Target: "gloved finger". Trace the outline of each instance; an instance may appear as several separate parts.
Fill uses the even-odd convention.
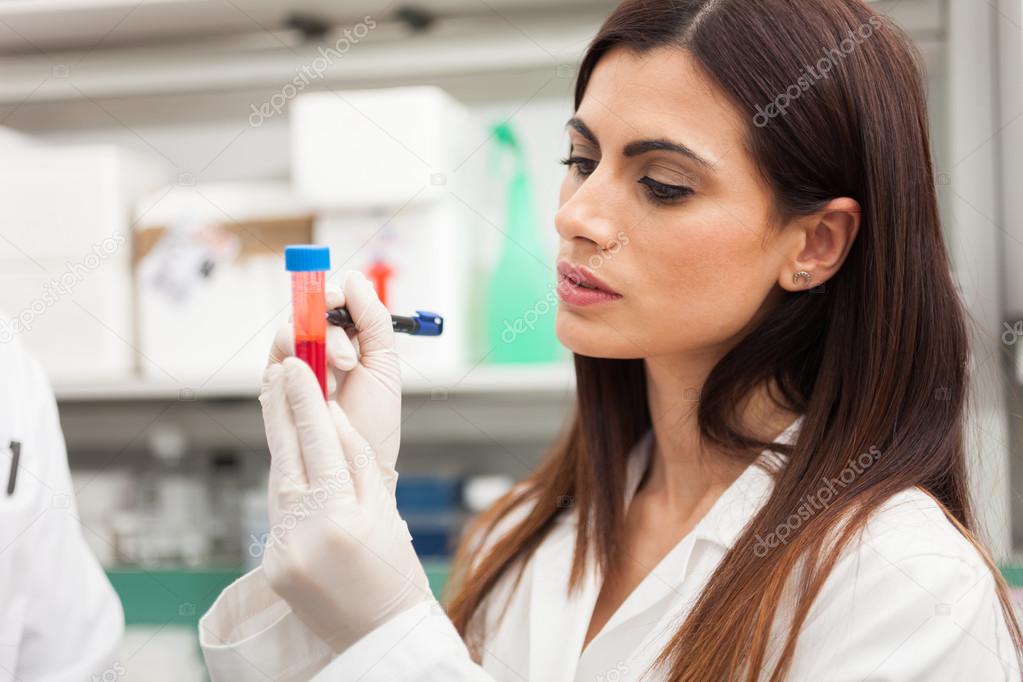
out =
[[[285,378],[285,391],[294,419],[306,473],[311,485],[327,479],[341,476],[347,478],[347,464],[344,458],[338,436],[316,377],[306,363],[296,358],[287,358],[281,364]]]
[[[373,361],[375,356],[386,356],[389,362],[395,351],[395,337],[389,311],[380,300],[376,292],[366,277],[357,269],[348,273],[344,281],[344,292],[347,302],[347,308],[355,323],[360,354],[360,361],[368,367]]]
[[[328,324],[326,334],[326,345],[328,361],[336,370],[348,371],[354,368],[358,361],[358,355],[351,339],[342,328]]]
[[[328,363],[338,371],[347,371],[352,369],[358,361],[357,353],[346,330],[328,323],[326,335],[326,346]],[[325,298],[328,311],[334,308],[344,307],[346,300],[343,290],[336,284],[329,282],[325,285]],[[328,394],[333,393],[336,389],[336,385],[333,389],[328,386]]]
[[[290,315],[288,323],[279,327],[276,331],[268,359],[268,365],[281,362],[287,357],[294,355],[294,334],[292,318]],[[339,369],[348,369],[344,365],[355,362],[356,354],[337,339],[331,340],[331,330],[338,330],[338,334],[342,337],[341,341],[346,342],[347,336],[344,331],[332,325],[327,326],[327,343],[328,355],[331,359],[338,358],[334,364],[339,365]],[[333,308],[345,306],[345,297],[343,291],[337,284],[327,283],[324,288],[326,306],[328,310]]]
[[[345,306],[345,296],[341,287],[332,281],[325,283],[324,289],[327,308],[329,310],[333,308]]]
[[[282,487],[289,486],[301,487],[309,484],[301,458],[299,438],[285,392],[285,385],[282,367],[278,363],[269,367],[265,373],[264,388],[259,398],[261,404],[266,436],[271,455],[269,488],[272,496],[278,495]]]
[[[293,326],[289,320],[289,323],[282,325],[276,330],[267,363],[268,366],[273,364],[280,363],[285,358],[294,355],[294,337]]]
[[[381,476],[375,452],[364,438],[353,426],[345,413],[337,403],[332,402],[328,407],[347,462],[353,478],[355,492],[360,502],[374,500],[386,493],[387,488]]]
[[[338,382],[335,377],[335,372],[347,372],[354,368],[358,361],[357,351],[350,340],[342,329],[328,325],[326,339],[326,343],[329,362],[334,371],[327,373],[327,390],[328,396],[332,396],[337,392]],[[288,325],[279,329],[268,361],[267,368],[280,363],[286,358],[294,355],[294,344],[292,327]],[[262,388],[266,388],[266,375],[264,371]]]

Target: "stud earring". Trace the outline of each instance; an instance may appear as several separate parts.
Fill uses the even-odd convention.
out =
[[[812,275],[806,271],[802,270],[793,274],[793,283],[797,286],[801,286],[801,280],[808,284],[812,279]]]

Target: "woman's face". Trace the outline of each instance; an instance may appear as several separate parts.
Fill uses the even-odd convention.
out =
[[[564,272],[565,261],[586,268],[619,296],[614,297],[580,289],[561,275],[556,329],[559,340],[573,352],[594,357],[633,358],[703,351],[714,356],[731,346],[775,289],[799,248],[794,231],[768,229],[773,200],[742,143],[748,122],[701,71],[687,51],[661,47],[643,55],[618,47],[599,60],[576,114],[567,127],[570,138],[569,166],[561,187],[556,226],[560,236],[559,271]]]

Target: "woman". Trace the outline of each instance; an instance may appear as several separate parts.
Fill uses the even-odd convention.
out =
[[[579,400],[570,429],[540,468],[474,522],[458,552],[446,615],[431,599],[390,495],[396,451],[378,448],[380,424],[319,398],[313,376],[294,358],[270,367],[262,400],[275,470],[270,501],[279,508],[338,480],[334,495],[266,550],[262,572],[229,589],[204,621],[204,645],[215,677],[221,677],[228,657],[255,663],[265,675],[299,679],[322,669],[322,679],[539,680],[1019,680],[1023,639],[1002,579],[979,541],[968,497],[963,443],[968,354],[967,329],[941,236],[919,64],[905,35],[858,0],[626,0],[606,21],[581,62],[556,228],[560,236],[557,338],[574,352]],[[379,367],[393,345],[383,309],[371,300],[362,319],[378,332],[358,336],[362,358],[346,348],[342,364],[365,378],[364,356],[389,383],[398,371]],[[397,424],[397,396],[376,412]],[[352,277],[344,295],[371,298]]]

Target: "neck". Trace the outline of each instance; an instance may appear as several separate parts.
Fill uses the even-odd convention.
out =
[[[697,423],[700,393],[705,379],[718,358],[708,358],[703,362],[685,359],[661,357],[645,359],[647,397],[650,408],[654,440],[651,463],[642,486],[643,495],[665,506],[670,516],[686,518],[705,509],[733,482],[749,463],[737,460],[712,447],[701,438]],[[753,392],[740,407],[743,425],[753,434],[766,440],[775,437],[796,418],[796,414],[780,408],[770,400],[765,387]]]

